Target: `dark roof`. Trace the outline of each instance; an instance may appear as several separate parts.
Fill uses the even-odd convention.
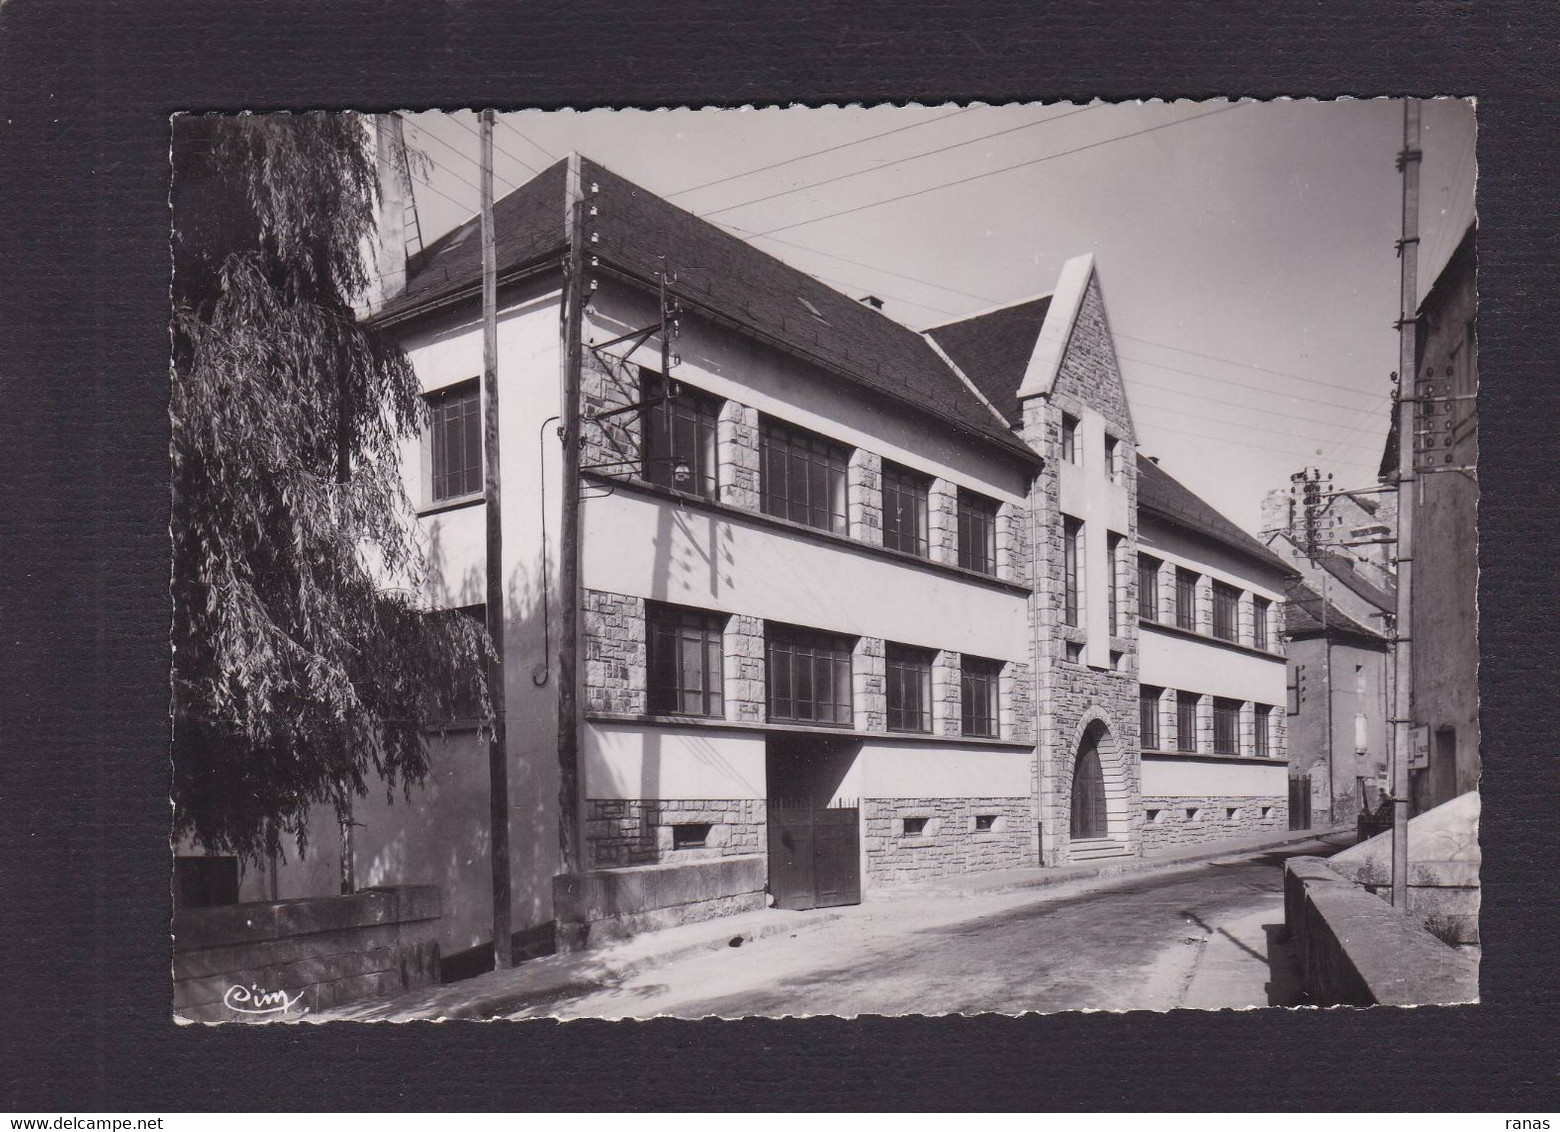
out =
[[[1022,420],[1022,411],[1017,395],[1051,302],[1048,295],[926,331],[988,400],[1016,427]]]
[[[1374,516],[1379,511],[1379,502],[1368,495],[1351,493],[1346,496],[1359,506],[1368,514]]]
[[[1151,460],[1145,457],[1138,460],[1137,501],[1139,512],[1147,512],[1189,531],[1209,537],[1231,550],[1286,575],[1295,575],[1296,571],[1255,538],[1220,513]]]
[[[820,365],[852,383],[936,417],[1037,463],[1039,459],[959,378],[919,333],[602,167],[583,157],[579,164],[589,203],[597,209],[586,229],[596,237],[588,250],[604,266],[651,286],[662,268],[674,276],[673,290],[686,305],[740,325],[748,333]],[[559,162],[494,205],[499,275],[565,250],[565,162]],[[479,220],[473,219],[430,247],[416,262],[406,293],[387,306],[378,318],[391,318],[442,294],[472,286],[480,276]]]
[[[1329,553],[1319,558],[1319,565],[1358,596],[1384,612],[1396,612],[1396,595],[1376,586],[1358,573],[1349,559],[1336,553]]]
[[[1305,637],[1323,634],[1352,637],[1385,647],[1388,641],[1382,634],[1363,625],[1339,609],[1336,604],[1325,600],[1314,590],[1301,581],[1292,581],[1287,588],[1284,608],[1285,630],[1291,637]]]

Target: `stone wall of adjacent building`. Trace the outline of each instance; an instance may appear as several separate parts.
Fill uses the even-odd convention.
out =
[[[587,711],[621,714],[643,714],[647,709],[646,605],[643,598],[586,589],[583,594],[582,605],[585,703]]]
[[[639,475],[641,450],[640,420],[638,412],[623,412],[603,420],[592,420],[595,414],[617,410],[640,401],[639,367],[613,358],[605,361],[590,349],[582,350],[580,407],[582,415],[580,437],[581,467],[614,476]]]
[[[1019,798],[896,799],[874,798],[861,800],[866,865],[864,879],[867,887],[912,883],[947,876],[1036,865],[1030,827],[1031,799]],[[923,835],[905,836],[904,818],[927,818]],[[989,832],[976,832],[976,818],[983,815],[996,817],[995,828]]]
[[[1288,829],[1288,796],[1206,797],[1144,797],[1141,802],[1143,815],[1141,834],[1142,851],[1147,854],[1172,850],[1182,846],[1221,841],[1270,833],[1280,834]],[[1188,811],[1196,811],[1196,816],[1189,816]]]
[[[766,852],[766,803],[760,799],[707,800],[647,799],[588,799],[585,808],[585,839],[588,870],[685,862],[722,857],[758,854]],[[674,849],[674,826],[682,824],[710,824],[705,847]]]

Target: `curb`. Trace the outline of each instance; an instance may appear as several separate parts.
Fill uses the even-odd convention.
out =
[[[870,898],[874,902],[893,903],[935,893],[952,895],[962,893],[969,896],[999,895],[1078,882],[1112,879],[1200,865],[1217,858],[1295,845],[1354,832],[1354,826],[1341,826],[1336,828],[1293,833],[1252,843],[1211,845],[1196,853],[1172,857],[1139,857],[1107,862],[1091,868],[1086,865],[1071,865],[1031,870],[1034,875],[986,887],[968,887],[932,885],[909,887],[881,892]]]

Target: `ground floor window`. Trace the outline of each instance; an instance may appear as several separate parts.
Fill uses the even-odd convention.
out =
[[[725,620],[723,616],[681,607],[648,603],[647,608],[648,690],[649,709],[653,712],[712,717],[720,717],[724,713],[722,680],[723,652],[722,637]]]
[[[1177,750],[1184,752],[1195,752],[1197,748],[1197,708],[1198,696],[1193,692],[1177,692]]]
[[[792,627],[770,626],[767,632],[768,708],[770,720],[805,722],[850,726],[852,722],[852,641],[847,638]]]
[[[1140,688],[1140,747],[1144,750],[1160,750],[1159,705],[1161,689],[1145,686]]]
[[[1239,754],[1238,742],[1240,705],[1238,701],[1223,699],[1215,699],[1213,712],[1214,732],[1214,752],[1221,754]]]
[[[931,671],[934,653],[891,643],[886,646],[886,674],[887,728],[892,731],[919,732],[926,733],[932,730],[931,705]]]
[[[974,657],[963,657],[961,673],[961,697],[962,733],[969,736],[998,737],[998,698],[1001,662]]]
[[[1271,757],[1271,707],[1267,705],[1257,705],[1255,709],[1255,728],[1254,733],[1255,755],[1259,757]]]

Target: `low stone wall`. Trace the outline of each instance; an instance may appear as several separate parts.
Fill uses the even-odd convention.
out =
[[[649,931],[760,909],[766,905],[767,859],[763,854],[689,861],[682,863],[594,871],[554,877],[553,894],[559,952],[575,951]]]
[[[185,909],[174,913],[174,1013],[188,1021],[272,1021],[298,1018],[307,1013],[364,998],[389,995],[439,982],[440,958],[437,931],[442,898],[436,885],[370,889],[351,895]]]
[[[1285,863],[1285,925],[1299,963],[1304,991],[1313,1005],[1413,1005],[1471,1003],[1478,1000],[1478,963],[1472,955],[1441,942],[1411,916],[1403,916],[1382,899],[1341,876],[1319,857],[1298,857]]]
[[[867,886],[913,883],[945,876],[1034,866],[1032,815],[1029,798],[911,799],[862,799],[864,826]],[[905,835],[905,819],[927,819],[922,834]],[[995,818],[991,831],[976,831],[979,816]]]
[[[1148,855],[1188,845],[1214,842],[1286,831],[1288,822],[1287,798],[1280,796],[1221,796],[1195,797],[1143,797],[1142,851]]]
[[[766,801],[759,799],[705,800],[648,799],[589,799],[586,803],[585,837],[588,867],[596,870],[764,853],[766,844]],[[706,823],[710,828],[703,847],[675,849],[674,826]]]

